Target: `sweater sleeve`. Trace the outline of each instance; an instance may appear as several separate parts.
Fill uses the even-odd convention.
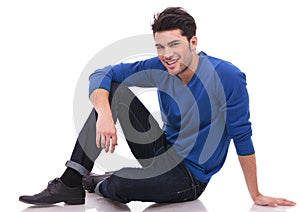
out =
[[[224,89],[226,100],[226,129],[230,137],[233,139],[237,154],[240,155],[250,155],[255,153],[254,148],[251,137],[252,135],[252,129],[250,120],[249,103],[249,98],[246,86],[246,76],[236,67],[230,63],[226,62],[222,62],[220,65],[222,75],[221,79]]]
[[[147,60],[130,63],[122,63],[112,66],[107,66],[103,68],[98,69],[91,74],[89,78],[90,83],[89,86],[89,96],[96,89],[101,88],[110,91],[112,81],[126,84],[128,86],[152,87],[156,85],[151,78],[152,74],[151,75],[151,70],[162,70],[163,67],[158,58],[154,57]]]

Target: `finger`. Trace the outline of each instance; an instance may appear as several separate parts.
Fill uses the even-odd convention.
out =
[[[96,145],[98,149],[99,147],[100,149],[101,145],[100,139],[101,141],[100,137],[101,139],[100,134],[101,133],[97,133],[96,131]]]
[[[111,139],[111,153],[113,153],[115,149],[115,146],[118,145],[117,142],[117,136],[112,136]]]
[[[105,140],[105,136],[103,135],[101,135],[101,145],[102,149],[105,149],[106,141]]]
[[[105,152],[108,152],[110,147],[110,139],[107,135],[107,137],[104,138],[106,138],[105,145]]]
[[[296,203],[292,201],[282,198],[278,198],[276,202],[278,205],[285,206],[292,206],[296,205]]]
[[[277,207],[278,205],[278,204],[274,202],[270,202],[268,205],[268,206],[273,207]]]

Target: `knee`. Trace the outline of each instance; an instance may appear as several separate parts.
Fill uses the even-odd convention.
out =
[[[116,82],[112,82],[110,90],[110,94],[109,99],[111,104],[113,103],[117,103],[122,102],[128,104],[130,103],[135,96],[131,90],[126,86],[121,83]]]
[[[122,84],[114,81],[111,83],[110,93],[116,93],[114,92],[118,89],[117,88]]]
[[[115,95],[122,96],[128,93],[129,92],[131,92],[129,88],[126,86],[124,84],[113,81],[111,84],[110,93],[110,95],[114,96]]]

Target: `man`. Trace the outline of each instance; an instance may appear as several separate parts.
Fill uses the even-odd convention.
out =
[[[249,121],[249,103],[245,75],[236,67],[230,63],[207,55],[203,52],[197,53],[196,25],[193,17],[181,8],[171,7],[156,15],[152,27],[158,57],[132,63],[120,64],[97,70],[90,76],[90,98],[94,107],[79,135],[70,159],[66,164],[67,168],[61,177],[50,182],[45,190],[33,196],[20,196],[20,201],[32,204],[51,204],[62,202],[69,204],[83,204],[85,200],[85,189],[116,201],[126,203],[133,201],[147,201],[163,203],[190,201],[198,198],[202,193],[213,175],[219,171],[224,164],[230,141],[233,139],[249,192],[255,204],[274,206],[280,205],[293,206],[294,202],[284,199],[265,196],[260,193],[257,184],[255,153],[251,138],[252,134],[251,125]],[[124,168],[112,173],[101,176],[91,175],[94,162],[102,150],[113,153],[118,143],[115,123],[118,119],[126,139],[133,154],[142,166],[141,168]],[[126,86],[157,87],[162,118],[164,125],[162,129],[140,101]]]

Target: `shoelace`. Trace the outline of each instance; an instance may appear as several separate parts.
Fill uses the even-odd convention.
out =
[[[55,179],[48,182],[48,185],[56,184],[59,183],[59,178],[55,178]]]
[[[55,179],[48,182],[48,185],[47,190],[48,188],[51,194],[52,192],[54,187],[55,189],[56,185],[60,183],[60,182],[59,178],[55,178]]]

